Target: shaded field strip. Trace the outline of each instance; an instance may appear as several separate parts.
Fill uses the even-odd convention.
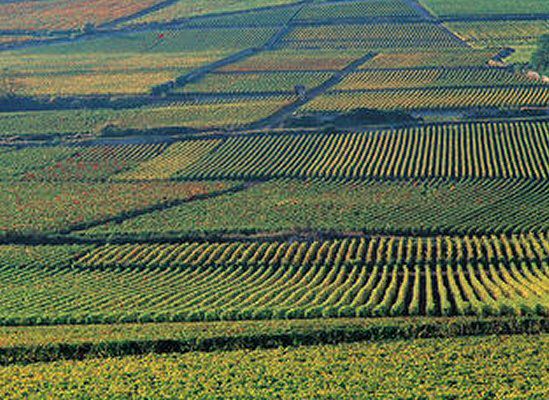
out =
[[[266,349],[284,347],[306,346],[374,341],[403,340],[425,338],[447,338],[465,336],[477,336],[499,334],[549,334],[549,320],[540,318],[494,319],[469,319],[465,318],[449,319],[420,320],[408,322],[403,320],[374,322],[334,325],[324,328],[312,325],[305,329],[265,332],[254,332],[243,328],[243,333],[222,335],[207,337],[194,336],[178,339],[113,340],[102,342],[66,343],[5,347],[0,347],[0,365],[25,364],[63,360],[82,360],[90,358],[99,358],[129,356],[148,354],[160,354],[223,351],[247,349]]]
[[[162,211],[185,204],[206,200],[230,194],[234,194],[248,189],[258,183],[252,181],[237,185],[224,190],[222,190],[196,195],[186,199],[181,199],[153,205],[152,206],[130,211],[125,213],[95,221],[74,225],[67,229],[59,232],[61,235],[71,233],[75,231],[88,229],[109,223],[122,223],[123,221],[141,216],[157,211]]]
[[[100,245],[111,244],[178,244],[184,242],[206,243],[215,242],[230,243],[239,242],[249,242],[268,243],[284,241],[306,241],[356,239],[369,239],[383,237],[403,237],[430,238],[437,236],[474,235],[478,236],[523,234],[545,232],[544,228],[537,228],[517,230],[513,228],[499,229],[471,229],[470,227],[462,229],[386,229],[382,228],[374,230],[370,229],[362,231],[343,231],[331,230],[305,231],[301,230],[289,231],[265,232],[251,229],[234,232],[213,231],[209,232],[166,232],[162,233],[152,232],[146,232],[138,234],[114,234],[110,233],[83,235],[79,231],[96,227],[109,222],[120,223],[127,219],[164,209],[163,208],[153,209],[153,208],[110,218],[66,230],[66,233],[43,233],[21,234],[8,232],[0,236],[0,245],[31,245],[88,244]],[[181,200],[180,204],[170,204],[165,209],[187,203]]]
[[[547,230],[542,228],[522,229],[509,228],[501,229],[473,229],[468,227],[461,229],[421,229],[417,228],[403,229],[387,229],[383,228],[360,231],[317,230],[305,231],[301,230],[290,231],[264,232],[252,229],[228,232],[219,231],[203,232],[194,231],[186,232],[145,232],[141,234],[115,234],[111,233],[80,236],[76,230],[71,231],[72,235],[65,237],[66,243],[73,244],[87,243],[98,244],[112,243],[119,244],[168,243],[179,243],[188,241],[199,242],[251,242],[306,241],[356,239],[370,239],[381,236],[390,237],[406,237],[411,236],[419,238],[431,238],[435,236],[476,235],[474,236],[509,235],[543,232]],[[43,235],[42,239],[44,244],[50,243],[55,244],[64,237]],[[23,237],[13,237],[9,243],[34,244]]]

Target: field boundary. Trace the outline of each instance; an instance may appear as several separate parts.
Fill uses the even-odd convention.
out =
[[[43,345],[0,347],[0,365],[26,364],[64,360],[81,360],[93,358],[132,356],[148,354],[160,354],[223,351],[230,351],[246,349],[268,349],[282,347],[325,345],[371,341],[380,341],[431,338],[448,338],[464,336],[480,336],[496,334],[514,335],[519,333],[532,335],[549,333],[549,320],[541,318],[518,318],[514,319],[458,319],[450,321],[444,319],[421,321],[385,321],[361,325],[345,324],[323,328],[311,328],[286,332],[246,333],[234,335],[224,335],[202,338],[198,336],[180,339],[118,340],[99,342],[67,343],[54,343]]]

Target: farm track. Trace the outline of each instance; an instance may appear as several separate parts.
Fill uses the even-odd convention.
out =
[[[436,17],[432,14],[416,0],[405,0],[407,4],[414,9],[415,9],[428,21],[430,21],[436,24],[450,36],[454,39],[455,43],[459,44],[463,47],[467,48],[471,48],[471,46],[453,32]]]
[[[300,108],[315,98],[323,94],[343,80],[347,76],[351,73],[356,71],[358,67],[374,57],[377,53],[369,53],[364,56],[354,61],[342,70],[337,72],[329,79],[322,84],[306,92],[302,98],[278,111],[265,119],[256,122],[247,128],[251,129],[255,129],[263,127],[269,128],[278,125]]]
[[[188,74],[175,79],[173,87],[179,89],[184,88],[187,84],[195,82],[199,80],[212,71],[222,67],[250,57],[264,51],[272,50],[290,30],[290,24],[292,20],[306,4],[310,4],[311,0],[306,0],[301,3],[303,4],[294,14],[287,23],[283,26],[262,46],[255,48],[247,49],[223,59],[206,65],[195,70]]]
[[[110,217],[73,226],[70,229],[62,230],[58,233],[62,235],[70,234],[76,231],[89,229],[98,226],[110,223],[120,223],[128,219],[134,218],[152,213],[154,212],[168,210],[168,209],[186,204],[207,200],[226,195],[233,194],[246,190],[258,183],[253,181],[249,181],[244,183],[232,186],[227,189],[196,195],[190,198],[177,200],[153,205],[149,207],[134,210]]]

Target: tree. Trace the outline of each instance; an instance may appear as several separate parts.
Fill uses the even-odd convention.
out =
[[[532,65],[536,70],[542,74],[546,74],[549,73],[549,35],[547,34],[541,36],[539,40],[538,47],[532,58]]]

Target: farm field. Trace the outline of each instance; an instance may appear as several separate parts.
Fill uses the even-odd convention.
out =
[[[91,109],[32,111],[5,113],[0,114],[0,122],[4,126],[0,136],[49,135],[89,134],[94,135],[100,134],[103,127],[110,126],[120,129],[132,129],[181,128],[202,128],[246,125],[268,116],[285,105],[291,102],[292,95],[267,97],[263,100],[259,98],[239,99],[224,99],[210,104],[206,103],[201,104],[185,102],[177,102],[148,107],[121,109]]]
[[[132,20],[130,24],[137,24],[162,22],[186,18],[219,14],[242,11],[247,11],[259,8],[282,6],[294,3],[296,2],[293,0],[198,0],[193,2],[192,4],[183,0],[178,0],[172,5],[163,9],[140,18]]]
[[[276,177],[289,177],[344,178],[349,179],[373,177],[382,178],[427,178],[431,177],[476,178],[526,178],[545,179],[548,173],[547,152],[547,123],[543,121],[510,122],[439,125],[383,131],[348,133],[312,133],[305,135],[272,135],[236,136],[229,138],[214,152],[207,154],[196,163],[181,170],[177,176],[188,179],[217,179],[222,178],[243,179],[260,179]],[[512,143],[525,143],[518,146]]]
[[[298,49],[315,48],[362,48],[383,50],[387,49],[426,48],[458,48],[463,45],[454,39],[447,31],[435,25],[420,22],[405,24],[392,24],[388,23],[352,25],[337,25],[306,27],[298,27],[284,39],[285,47]]]
[[[0,30],[23,30],[32,31],[39,30],[62,31],[80,29],[87,23],[95,25],[101,25],[137,13],[161,2],[158,0],[132,0],[120,3],[115,0],[93,0],[89,1],[81,0],[48,0],[44,1],[28,1],[6,2],[0,5]]]
[[[549,8],[543,0],[265,0],[157,0],[114,2],[110,0],[7,0],[0,4],[0,399],[160,399],[167,398],[548,399],[547,338],[549,331],[549,92],[548,64]]]
[[[499,0],[495,2],[488,0],[482,0],[478,1],[470,0],[463,0],[452,2],[448,2],[444,0],[420,0],[420,3],[424,5],[438,16],[465,15],[491,15],[495,14],[504,15],[512,15],[545,14],[549,13],[549,6],[542,0],[526,0],[519,3],[511,0]]]
[[[32,247],[1,247],[3,255],[1,285],[11,290],[3,290],[0,320],[5,325],[88,323],[187,321],[338,317],[371,317],[413,315],[443,316],[476,315],[547,316],[547,237],[523,236],[508,237],[441,237],[413,240],[381,237],[367,241],[355,239],[293,243],[273,242],[186,243],[175,245],[108,245],[86,251],[82,248],[50,249],[45,257],[35,260]],[[49,266],[48,255],[65,254],[65,261]],[[24,293],[33,293],[28,297],[20,297]]]
[[[331,231],[392,233],[493,232],[529,231],[539,229],[549,222],[549,186],[544,182],[537,183],[526,180],[507,181],[503,180],[468,180],[450,181],[441,179],[398,182],[357,181],[345,183],[324,181],[275,180],[259,184],[245,191],[233,193],[213,199],[175,207],[128,219],[121,223],[114,223],[95,227],[85,233],[94,236],[112,237],[153,236],[162,237],[217,234],[231,234],[258,233]],[[498,221],[499,216],[512,210],[513,215],[503,221]]]
[[[388,397],[425,395],[430,396],[482,399],[488,396],[512,399],[545,397],[547,393],[543,354],[548,350],[547,335],[537,337],[517,336],[447,339],[421,339],[413,341],[402,341],[319,346],[300,348],[187,354],[183,355],[156,355],[101,360],[69,361],[24,366],[18,365],[0,368],[1,394],[14,398],[24,398],[29,394],[55,388],[52,393],[61,398],[68,398],[78,394],[95,398],[131,395],[142,397],[197,398],[207,396],[240,397],[255,393],[257,397],[304,398],[322,395],[336,397],[354,396]],[[154,380],[154,384],[137,386],[136,380],[143,383]],[[88,384],[89,374],[94,374],[94,385]],[[421,386],[416,385],[417,379],[423,379]],[[308,385],[301,384],[306,378]]]

